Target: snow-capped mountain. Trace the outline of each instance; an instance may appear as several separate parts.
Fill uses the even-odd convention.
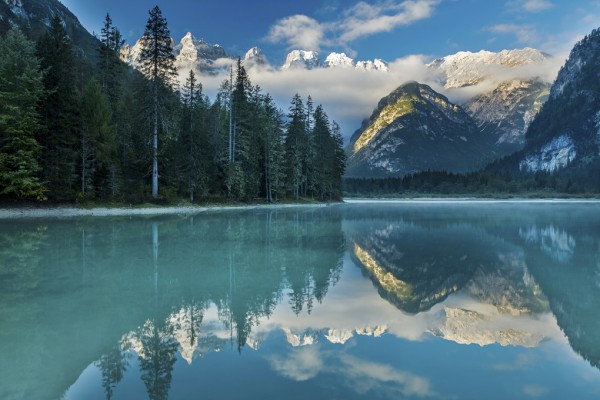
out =
[[[324,63],[324,67],[334,67],[351,68],[355,68],[355,63],[353,59],[349,57],[344,53],[334,53],[329,54]]]
[[[189,70],[193,69],[197,72],[201,73],[214,74],[223,69],[223,65],[219,64],[219,60],[226,59],[230,60],[223,47],[217,44],[213,45],[209,44],[203,40],[195,38],[189,31],[176,45],[173,40],[173,51],[176,59],[175,64],[177,70],[186,75]],[[121,49],[120,58],[125,62],[135,67],[139,67],[139,59],[142,49],[141,38],[132,46],[126,45]]]
[[[525,142],[525,132],[547,98],[551,84],[540,77],[531,77],[531,72],[521,72],[520,68],[547,62],[550,56],[536,49],[525,48],[497,52],[483,51],[475,52],[460,52],[433,61],[426,66],[439,83],[450,92],[454,89],[483,84],[490,85],[492,89],[467,100],[462,105],[467,113],[474,119],[482,132],[494,136],[500,154],[509,154],[521,149]]]
[[[551,89],[548,101],[527,131],[525,148],[518,161],[518,169],[533,172],[540,171],[555,172],[571,166],[580,170],[591,164],[597,163],[600,158],[600,82],[598,78],[600,71],[600,30],[597,29],[576,44]]]
[[[374,59],[373,61],[369,60],[365,61],[360,61],[356,62],[356,69],[360,70],[371,71],[378,71],[389,72],[389,68],[388,64],[384,61],[380,59]]]
[[[366,71],[379,71],[388,72],[389,70],[387,63],[380,59],[361,61],[356,62],[355,60],[349,57],[344,53],[339,53],[333,52],[328,55],[324,62],[321,62],[318,53],[314,51],[298,50],[294,50],[287,55],[285,62],[280,70],[287,70],[300,68],[303,69],[313,69],[321,67],[326,68],[339,68],[354,69]]]
[[[266,57],[260,48],[254,47],[247,51],[243,59],[246,66],[247,65],[261,65],[263,66],[268,64]]]
[[[288,70],[301,68],[304,69],[311,69],[316,68],[321,66],[321,63],[318,52],[314,51],[297,50],[293,50],[287,55],[286,60],[284,64],[281,68],[281,70]]]
[[[535,49],[529,48],[524,49],[504,50],[497,53],[483,50],[475,53],[462,51],[452,55],[437,59],[426,66],[432,72],[433,72],[446,89],[459,88],[467,86],[475,85],[484,81],[490,81],[499,68],[513,68],[542,62],[548,59],[549,55]]]
[[[434,91],[431,87],[415,82],[410,82],[403,85],[381,100],[371,116],[353,136],[348,150],[350,154],[346,175],[350,177],[374,177],[397,176],[429,170],[441,170],[457,172],[471,171],[482,167],[496,156],[491,138],[480,133],[472,118],[459,106],[450,102],[446,97]]]

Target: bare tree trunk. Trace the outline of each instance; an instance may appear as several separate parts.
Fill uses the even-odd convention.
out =
[[[154,121],[153,144],[153,156],[152,179],[152,196],[155,200],[158,198],[158,138],[158,98],[157,88],[155,82],[154,93],[153,117]]]

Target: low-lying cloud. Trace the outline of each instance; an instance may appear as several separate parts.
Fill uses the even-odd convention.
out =
[[[389,64],[389,72],[356,70],[352,68],[319,68],[311,70],[297,69],[283,71],[270,67],[250,66],[248,72],[253,85],[259,85],[263,90],[271,95],[279,106],[286,113],[294,94],[299,93],[305,100],[310,94],[316,104],[322,104],[330,119],[339,122],[346,141],[360,127],[362,120],[369,117],[377,105],[379,100],[401,85],[409,81],[415,81],[429,85],[435,90],[447,96],[452,101],[460,104],[477,95],[491,91],[501,82],[514,79],[525,80],[539,78],[552,83],[565,59],[566,55],[549,58],[544,62],[516,67],[509,67],[492,65],[483,69],[487,78],[477,85],[456,89],[448,90],[444,88],[439,76],[435,76],[427,66],[431,59],[422,55],[412,55],[395,60]],[[223,80],[228,79],[228,71],[218,76],[205,76],[199,77],[206,92],[213,100]]]

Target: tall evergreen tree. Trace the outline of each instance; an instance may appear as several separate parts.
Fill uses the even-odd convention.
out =
[[[315,156],[313,159],[313,166],[315,173],[315,190],[318,197],[322,200],[331,187],[333,179],[334,151],[334,145],[330,130],[330,126],[327,114],[324,112],[323,107],[319,104],[314,113],[314,119],[315,123],[313,132],[315,147]]]
[[[295,199],[299,199],[305,179],[303,174],[304,146],[307,141],[306,122],[306,114],[303,102],[300,96],[297,93],[293,98],[292,103],[289,109],[287,130],[285,143],[286,157],[288,164],[286,174],[289,186]]]
[[[208,182],[207,167],[209,145],[205,121],[206,106],[202,93],[202,85],[198,83],[194,72],[191,70],[182,91],[183,109],[181,117],[178,155],[180,168],[180,179],[185,193],[187,193],[190,201],[194,202],[194,193],[199,191],[203,192]]]
[[[115,27],[109,14],[107,14],[100,35],[100,44],[98,48],[98,66],[100,73],[102,88],[113,103],[117,98],[117,87],[119,83],[118,74],[120,67],[119,53],[125,41],[124,40],[119,30]]]
[[[146,25],[145,32],[141,40],[142,49],[140,57],[141,70],[151,83],[151,98],[152,120],[153,129],[152,136],[152,197],[156,199],[158,196],[158,148],[159,124],[161,117],[161,95],[166,91],[172,90],[176,74],[171,38],[166,19],[162,15],[161,9],[157,6],[149,11],[149,18]]]
[[[77,166],[79,158],[78,143],[79,121],[77,105],[77,94],[75,70],[76,65],[71,42],[58,14],[52,19],[49,31],[43,36],[38,44],[38,55],[42,61],[42,67],[46,72],[44,79],[44,85],[47,95],[40,107],[41,111],[42,122],[47,131],[39,135],[38,140],[43,147],[41,162],[43,177],[49,188],[51,196],[58,199],[73,199],[77,186]]]
[[[233,90],[231,94],[231,113],[232,117],[231,152],[232,156],[228,168],[226,182],[227,190],[230,196],[237,198],[247,198],[251,196],[253,183],[248,177],[252,171],[250,150],[251,142],[250,143],[252,113],[250,101],[251,84],[246,71],[238,57],[235,81],[233,85]],[[250,188],[248,184],[252,185]]]
[[[81,154],[80,175],[81,183],[81,192],[84,196],[97,194],[104,195],[110,189],[111,194],[118,190],[116,183],[111,181],[115,179],[113,175],[117,168],[117,142],[114,129],[111,123],[112,118],[108,101],[102,92],[99,84],[93,77],[84,90],[81,103]]]
[[[343,177],[345,173],[347,157],[344,148],[344,143],[343,138],[339,124],[333,120],[331,129],[334,146],[333,184],[330,197],[339,201],[343,195]]]
[[[285,154],[283,138],[284,130],[284,124],[281,113],[276,107],[272,98],[268,94],[264,98],[264,107],[265,121],[264,126],[265,130],[264,147],[265,151],[264,160],[265,192],[265,196],[268,202],[277,201],[279,196],[284,194],[283,186],[285,177]]]
[[[43,74],[40,69],[40,60],[36,57],[34,44],[25,38],[23,34],[17,29],[11,29],[4,39],[0,39],[0,194],[17,196],[21,198],[36,198],[41,200],[45,197],[44,188],[38,178],[39,166],[38,161],[40,146],[36,140],[35,136],[41,129],[37,107],[43,93]]]

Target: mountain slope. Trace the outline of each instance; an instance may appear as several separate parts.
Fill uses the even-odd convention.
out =
[[[37,39],[47,30],[54,15],[59,15],[64,24],[68,35],[78,50],[78,56],[91,60],[96,58],[96,51],[99,41],[84,28],[74,14],[69,10],[58,0],[0,0],[0,35],[5,34],[13,25],[22,30],[27,36],[33,39]]]
[[[433,61],[426,67],[436,76],[436,80],[450,92],[456,89],[479,85],[490,85],[491,89],[465,101],[462,105],[467,113],[475,120],[479,128],[485,133],[495,137],[497,150],[502,155],[510,154],[523,148],[525,141],[525,133],[529,125],[547,98],[551,85],[539,76],[532,76],[531,67],[540,66],[550,60],[550,56],[536,49],[525,48],[497,52],[481,51],[476,53],[468,52],[460,52]]]
[[[492,136],[496,141],[496,145],[501,154],[509,154],[521,149],[525,143],[525,132],[547,99],[550,85],[540,80],[512,80],[500,83],[493,91],[476,96],[464,104],[465,111],[472,117],[483,134]]]
[[[557,78],[550,91],[549,99],[531,125],[526,134],[526,147],[516,160],[519,170],[533,172],[541,171],[554,172],[568,166],[585,169],[587,165],[599,161],[600,155],[600,30],[595,30],[574,47],[567,61],[560,71]]]
[[[413,81],[401,86],[389,95],[381,100],[372,115],[353,136],[350,143],[347,177],[375,177],[398,176],[428,170],[443,170],[457,172],[464,172],[478,169],[495,156],[492,149],[493,143],[488,136],[480,134],[473,120],[458,106],[449,102],[447,98],[436,92],[428,86]]]

